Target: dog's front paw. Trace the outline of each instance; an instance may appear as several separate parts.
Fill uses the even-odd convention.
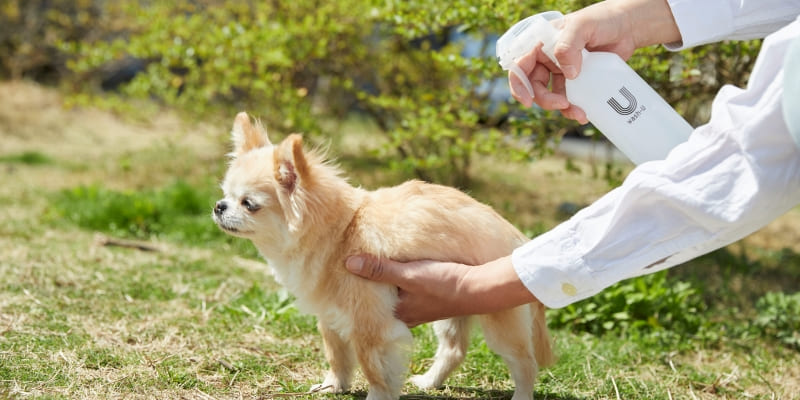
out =
[[[314,385],[310,388],[309,393],[345,393],[348,389],[347,385],[344,385],[337,379],[326,378],[322,383]]]
[[[409,378],[410,382],[420,389],[426,390],[427,389],[434,389],[440,387],[439,383],[435,381],[435,379],[425,374],[421,375],[415,375]]]

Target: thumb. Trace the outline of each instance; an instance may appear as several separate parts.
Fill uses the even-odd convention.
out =
[[[373,281],[389,283],[395,283],[397,279],[394,268],[392,266],[393,262],[390,260],[365,254],[348,257],[346,261],[346,267],[351,273]]]

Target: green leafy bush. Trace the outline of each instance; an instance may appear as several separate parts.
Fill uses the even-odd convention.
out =
[[[75,104],[99,104],[111,98],[105,95],[96,96],[97,79],[110,65],[130,57],[146,61],[146,68],[120,89],[123,96],[154,99],[197,116],[223,114],[228,118],[243,108],[262,118],[273,131],[333,135],[338,132],[324,130],[320,120],[340,117],[355,110],[371,116],[385,137],[385,146],[379,155],[392,167],[426,180],[468,188],[475,154],[490,154],[524,162],[548,153],[550,144],[568,131],[584,129],[557,114],[535,109],[523,110],[516,102],[490,100],[487,87],[506,84],[504,72],[498,67],[491,50],[496,37],[521,18],[545,10],[572,11],[592,2],[540,0],[532,3],[496,3],[477,0],[444,3],[416,0],[400,2],[346,0],[323,3],[308,1],[278,2],[242,2],[223,0],[152,2],[125,0],[106,4],[112,11],[102,10],[114,23],[105,28],[110,34],[64,40],[61,48],[73,57],[68,66],[77,74]],[[757,41],[703,47],[675,54],[659,46],[638,50],[629,63],[694,124],[704,122],[708,101],[724,83],[743,84],[758,49]],[[480,47],[476,57],[464,54],[465,40]]]
[[[667,279],[666,271],[653,274],[628,280],[612,286],[590,298],[561,309],[554,310],[548,315],[551,326],[558,328],[562,327],[599,335],[611,332],[638,334],[646,334],[661,331],[671,331],[680,335],[696,334],[704,324],[701,314],[706,310],[698,293],[689,283]]]
[[[800,350],[800,292],[789,295],[779,292],[771,292],[766,294],[756,302],[757,315],[754,322],[754,326],[762,333],[768,336],[773,337],[790,347]]]

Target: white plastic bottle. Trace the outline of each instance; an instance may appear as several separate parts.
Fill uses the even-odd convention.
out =
[[[583,49],[581,71],[576,79],[566,81],[566,94],[569,101],[584,110],[590,122],[598,129],[620,150],[636,164],[653,160],[661,160],[677,145],[687,140],[693,128],[634,71],[617,54],[604,52],[589,52]],[[554,63],[559,64],[553,55],[553,47],[559,32],[551,22],[564,17],[560,12],[551,11],[534,15],[516,23],[498,40],[496,48],[499,63],[504,70],[512,70],[522,81],[533,98],[533,91],[529,81],[517,64],[517,60],[531,51],[539,42],[543,42],[543,51]]]

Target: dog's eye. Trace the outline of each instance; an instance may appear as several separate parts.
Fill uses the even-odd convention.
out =
[[[258,211],[261,207],[248,198],[245,198],[241,200],[241,202],[242,206],[246,208],[249,212],[253,212]]]

